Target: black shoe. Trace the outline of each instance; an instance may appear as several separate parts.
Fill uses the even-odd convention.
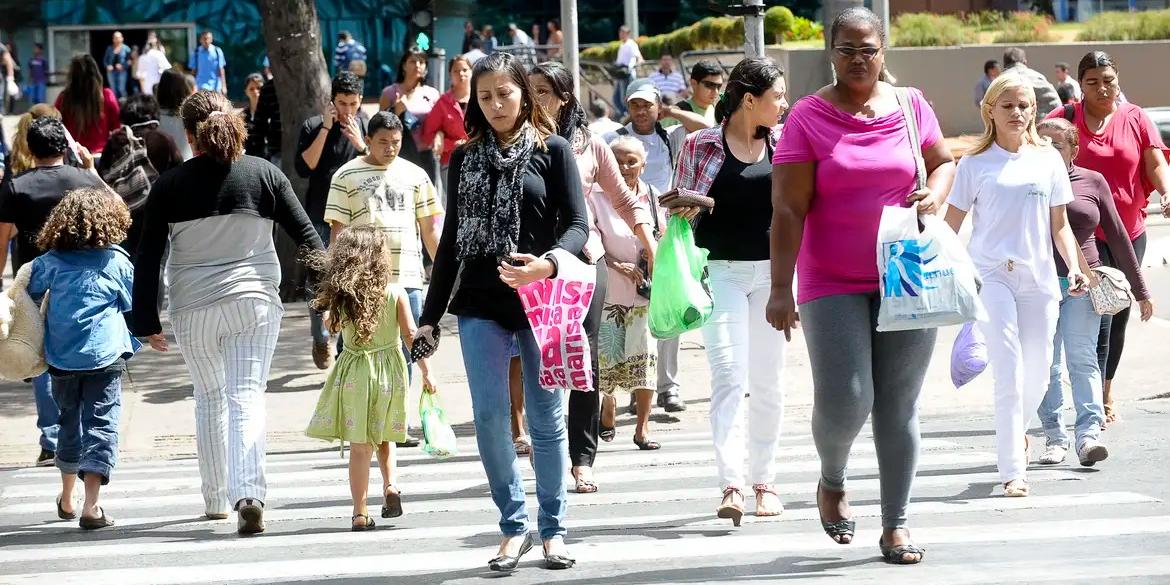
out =
[[[488,564],[490,570],[495,571],[512,571],[516,569],[520,560],[525,554],[531,550],[533,546],[531,537],[526,535],[523,543],[516,556],[500,555],[490,560]]]
[[[263,505],[260,501],[252,499],[244,499],[237,504],[238,522],[238,534],[243,535],[249,535],[258,534],[264,532],[266,527],[263,517]]]
[[[686,405],[679,397],[677,390],[666,393],[658,394],[657,402],[658,406],[671,413],[682,412],[687,409]]]
[[[37,467],[49,467],[55,465],[55,452],[43,449],[42,449],[36,460],[35,465]]]
[[[546,549],[544,554],[545,562],[545,568],[551,570],[563,570],[571,568],[575,566],[576,560],[566,554],[549,554]]]
[[[404,441],[395,443],[398,448],[411,448],[418,447],[420,443],[419,439],[409,435],[407,435]]]
[[[94,530],[114,526],[115,523],[113,519],[107,516],[103,508],[98,508],[102,515],[97,518],[87,518],[82,516],[79,521],[79,528],[86,530]]]

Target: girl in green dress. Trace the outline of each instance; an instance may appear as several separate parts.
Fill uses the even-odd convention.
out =
[[[331,333],[342,333],[345,345],[326,381],[306,432],[310,437],[351,442],[349,478],[353,504],[352,531],[371,530],[376,526],[367,513],[367,496],[371,458],[376,446],[383,482],[384,504],[381,511],[382,518],[402,516],[401,497],[395,483],[395,443],[404,440],[406,435],[405,397],[408,386],[407,366],[401,344],[411,340],[416,330],[404,289],[390,285],[392,270],[385,235],[377,227],[363,226],[344,230],[330,247],[326,255],[314,305],[332,318],[327,320]],[[426,359],[418,361],[424,392],[437,391]]]

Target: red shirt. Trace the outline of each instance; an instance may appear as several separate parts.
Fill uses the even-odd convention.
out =
[[[62,112],[63,122],[76,141],[95,154],[102,151],[111,132],[121,127],[120,116],[120,108],[114,92],[108,88],[103,88],[103,101],[100,118],[97,123],[87,128],[80,128],[62,108],[62,94],[57,97],[55,107]]]
[[[464,122],[464,114],[457,101],[449,91],[441,95],[434,107],[424,120],[421,133],[422,143],[417,146],[420,150],[429,149],[433,143],[436,134],[441,131],[444,135],[443,150],[440,161],[442,165],[447,165],[456,146],[456,142],[467,138]]]
[[[1100,134],[1091,133],[1085,124],[1083,102],[1075,106],[1074,123],[1078,129],[1080,148],[1075,163],[1081,167],[1099,172],[1105,179],[1110,189],[1119,214],[1131,240],[1138,238],[1145,232],[1146,209],[1150,194],[1154,189],[1145,174],[1143,155],[1150,148],[1166,149],[1165,145],[1152,121],[1141,108],[1130,103],[1119,104],[1118,109]],[[1063,117],[1063,108],[1058,108],[1045,117],[1049,119]],[[1096,238],[1105,239],[1099,227]]]

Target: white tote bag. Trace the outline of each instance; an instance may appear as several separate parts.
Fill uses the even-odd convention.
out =
[[[885,207],[880,222],[877,250],[878,271],[880,276],[881,296],[877,331],[924,329],[959,324],[986,318],[978,293],[974,265],[958,237],[941,219],[932,215],[919,216],[915,208]]]

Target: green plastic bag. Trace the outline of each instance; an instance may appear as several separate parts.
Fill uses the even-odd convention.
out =
[[[420,398],[420,416],[423,432],[423,440],[422,449],[427,454],[440,459],[449,457],[457,454],[456,437],[453,430],[448,423],[438,395],[430,393],[424,390]]]
[[[660,339],[669,339],[702,326],[712,314],[713,304],[709,283],[707,258],[708,250],[696,246],[691,225],[681,216],[671,216],[668,222],[664,236],[658,245],[653,274],[653,286],[649,308],[649,324],[653,337]]]

